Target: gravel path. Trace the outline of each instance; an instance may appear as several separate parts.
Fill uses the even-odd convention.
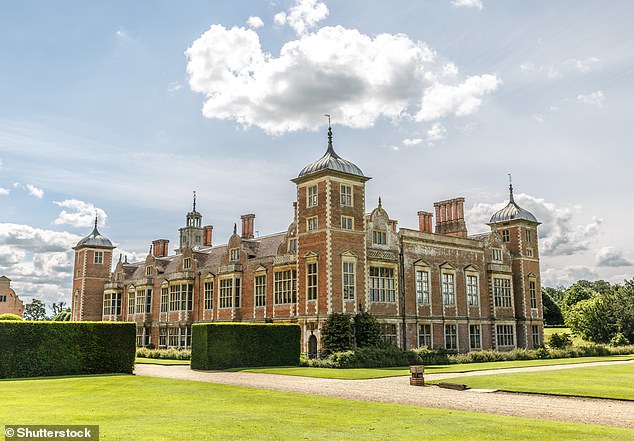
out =
[[[135,375],[199,381],[280,391],[301,393],[349,399],[403,404],[514,416],[604,425],[634,429],[634,402],[630,401],[498,392],[492,393],[480,393],[473,391],[457,391],[431,386],[420,387],[410,386],[408,377],[395,377],[365,380],[342,380],[242,372],[206,371],[191,370],[189,366],[168,366],[144,364],[136,364]],[[504,369],[504,373],[562,369],[569,369],[577,367],[621,363],[634,364],[634,360],[626,361],[604,362],[523,368]],[[464,376],[483,375],[501,372],[497,371],[481,371],[458,374],[426,374],[426,380],[453,378]]]

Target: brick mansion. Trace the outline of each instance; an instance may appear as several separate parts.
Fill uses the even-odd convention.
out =
[[[532,348],[544,343],[538,243],[538,220],[514,201],[512,185],[507,206],[490,216],[488,233],[468,236],[464,215],[464,197],[434,202],[434,212],[418,211],[419,229],[399,228],[380,203],[367,212],[365,186],[369,179],[357,165],[339,156],[334,149],[330,127],[324,156],[303,168],[292,181],[298,190],[287,231],[255,237],[255,214],[242,215],[240,232],[235,225],[227,244],[214,245],[212,225],[204,225],[195,203],[179,233],[179,245],[171,255],[167,239],[156,239],[144,261],[131,263],[120,258],[112,270],[114,245],[96,229],[75,246],[74,271],[71,303],[73,320],[131,321],[137,323],[137,345],[161,347],[190,347],[192,323],[222,321],[298,323],[302,330],[302,351],[312,356],[321,350],[320,329],[330,313],[369,311],[381,323],[384,339],[407,349],[424,346],[462,352],[483,349],[509,350],[516,347]]]

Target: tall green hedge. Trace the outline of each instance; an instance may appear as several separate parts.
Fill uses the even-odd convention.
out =
[[[110,373],[132,373],[134,367],[136,327],[135,323],[85,322],[33,322],[29,321],[17,322],[0,322],[0,378],[5,378]]]
[[[299,361],[301,345],[301,331],[299,325],[293,324],[263,324],[241,323],[205,323],[192,325],[192,350],[191,365],[192,369],[224,369],[234,367],[279,366],[298,365]]]

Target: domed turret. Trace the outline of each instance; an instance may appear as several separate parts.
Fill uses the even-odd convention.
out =
[[[98,231],[97,226],[98,220],[96,216],[95,221],[95,225],[93,231],[87,236],[79,241],[75,247],[76,248],[83,246],[90,247],[107,247],[114,248],[112,242],[105,236],[104,236]]]
[[[298,176],[300,178],[327,169],[364,177],[363,173],[359,167],[353,163],[340,157],[334,150],[332,142],[332,132],[331,127],[329,127],[328,134],[328,147],[326,153],[318,160],[308,165],[301,170]]]
[[[523,220],[535,223],[539,223],[533,214],[522,208],[514,201],[512,184],[510,184],[509,189],[510,196],[509,199],[509,204],[494,214],[489,221],[489,225],[514,220]]]

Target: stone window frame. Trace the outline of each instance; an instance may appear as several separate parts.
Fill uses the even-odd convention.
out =
[[[371,303],[396,303],[397,298],[396,294],[397,290],[397,285],[398,269],[395,264],[373,263],[369,265],[368,275],[369,273],[369,283],[368,283],[370,291],[369,295]],[[378,270],[378,275],[373,275],[373,270]]]
[[[346,230],[354,230],[354,218],[350,216],[341,216],[341,229]]]
[[[318,186],[317,184],[313,184],[306,187],[307,203],[307,207],[313,207],[318,205]]]
[[[97,265],[102,265],[104,262],[104,251],[96,250],[95,249],[93,259],[93,263]]]
[[[458,331],[458,327],[457,323],[444,323],[444,349],[451,351],[458,351],[459,349]],[[451,330],[453,332],[447,332]]]
[[[274,277],[273,284],[274,288],[273,292],[274,296],[274,305],[289,305],[297,303],[297,271],[294,266],[287,265],[285,266],[274,268]]]
[[[357,293],[356,287],[357,257],[352,252],[347,252],[342,255],[341,260],[342,275],[341,279],[342,287],[342,297],[344,301],[354,301]]]
[[[476,268],[469,265],[464,271],[465,277],[465,288],[467,299],[467,306],[472,307],[476,307],[480,306],[480,275]],[[475,285],[472,283],[475,278]]]
[[[387,243],[387,231],[385,230],[377,229],[373,229],[372,234],[372,243],[375,245],[386,245]]]
[[[353,197],[353,186],[342,183],[340,185],[340,202],[342,206],[348,206],[352,207],[354,202]]]
[[[492,262],[496,263],[500,263],[503,262],[503,252],[502,248],[500,248],[494,247],[496,248],[492,248]]]
[[[494,274],[492,277],[492,281],[491,285],[494,304],[494,308],[512,308],[514,307],[512,275],[508,275]],[[506,283],[497,284],[497,281],[502,281]]]
[[[213,274],[209,273],[203,280],[203,310],[214,310],[215,281]]]
[[[313,217],[308,217],[306,220],[307,231],[309,232],[316,231],[318,228],[318,216],[311,216]]]
[[[266,306],[266,292],[267,276],[265,268],[259,268],[255,271],[254,278],[254,307],[259,308]]]
[[[241,303],[241,294],[242,288],[241,279],[241,275],[237,273],[231,273],[219,277],[218,302],[218,309],[224,309],[239,308]],[[229,281],[232,283],[227,283]]]
[[[510,349],[516,347],[515,324],[513,323],[496,323],[495,328],[496,337],[495,340],[496,344],[496,348]]]
[[[418,323],[418,348],[425,347],[432,349],[433,345],[433,325],[430,323]],[[424,327],[428,327],[429,332],[423,332]],[[420,344],[424,342],[426,344]]]
[[[538,309],[537,293],[537,279],[534,274],[530,273],[528,276],[529,297],[530,307],[533,311]]]
[[[425,262],[419,261],[414,264],[414,275],[416,298],[417,305],[431,305],[432,296],[431,271],[431,266]],[[422,276],[426,274],[426,278]],[[419,274],[421,275],[419,280]]]
[[[233,247],[235,248],[230,248],[229,253],[229,259],[231,262],[235,262],[240,260],[240,248],[238,247]]]
[[[318,261],[317,256],[312,255],[306,258],[306,301],[316,301],[318,298],[319,283],[318,282]]]
[[[443,306],[456,306],[456,270],[451,265],[447,264],[440,265],[440,281],[442,301]],[[450,287],[452,289],[447,289]]]
[[[469,346],[470,350],[482,350],[482,330],[480,324],[469,324]],[[477,332],[472,332],[477,329]]]
[[[160,288],[161,288],[160,311],[160,313],[168,313],[169,311],[169,284],[167,281],[163,281],[165,282],[162,282]]]

